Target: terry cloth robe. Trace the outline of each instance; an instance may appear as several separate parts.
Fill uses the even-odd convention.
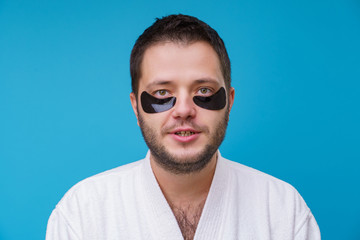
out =
[[[103,239],[112,240],[134,240],[138,239],[151,240],[179,240],[183,239],[180,229],[170,207],[163,194],[152,171],[148,153],[145,159],[104,172],[86,179],[77,184],[68,191],[53,211],[49,219],[46,240],[99,240]],[[287,183],[248,167],[222,158],[218,151],[218,159],[214,176],[197,228],[194,239],[199,240],[219,239],[224,240],[238,239],[251,240],[255,239],[264,240],[288,240],[292,239],[301,240],[308,239],[315,240],[320,239],[320,231],[312,214],[302,198],[294,188]]]

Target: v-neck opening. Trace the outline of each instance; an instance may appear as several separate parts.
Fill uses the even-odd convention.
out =
[[[156,221],[148,224],[154,225],[153,234],[156,239],[167,239],[170,237],[175,240],[182,240],[184,239],[179,225],[174,214],[161,189],[152,170],[150,163],[150,150],[147,154],[144,162],[142,168],[143,175],[142,176],[143,189],[146,194],[144,194],[149,209],[148,214],[150,214],[147,219],[154,219]],[[223,168],[224,162],[218,150],[218,157],[215,171],[209,191],[194,235],[194,240],[206,239],[210,236],[214,237],[219,236],[219,232],[221,228],[221,220],[224,213],[226,194],[226,190],[228,176],[224,173]]]

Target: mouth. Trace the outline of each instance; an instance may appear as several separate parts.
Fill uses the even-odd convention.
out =
[[[176,142],[187,143],[193,142],[200,137],[201,131],[196,130],[192,128],[177,128],[179,129],[175,129],[169,133],[173,136],[172,137]]]
[[[191,131],[180,131],[173,133],[178,136],[185,137],[187,137],[195,134],[195,132]]]

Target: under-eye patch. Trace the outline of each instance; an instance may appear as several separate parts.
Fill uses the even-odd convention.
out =
[[[158,113],[166,111],[170,109],[174,106],[176,102],[176,98],[175,97],[171,97],[162,99],[157,98],[144,91],[141,95],[141,102],[144,112],[149,113]]]
[[[176,102],[176,98],[172,97],[161,99],[155,97],[144,91],[141,95],[141,104],[144,112],[149,113],[158,113],[166,111],[170,109],[174,106]],[[206,97],[202,96],[193,96],[193,100],[195,104],[202,108],[210,110],[220,110],[224,108],[226,104],[226,94],[225,90],[222,86],[215,94]]]
[[[200,107],[205,109],[212,110],[220,110],[224,108],[226,104],[226,93],[224,88],[222,86],[216,93],[212,95],[207,97],[201,96],[194,96],[193,99],[194,103]]]

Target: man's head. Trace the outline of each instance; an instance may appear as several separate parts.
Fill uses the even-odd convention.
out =
[[[131,69],[133,85],[133,91],[130,96],[132,105],[145,140],[151,152],[151,157],[163,168],[174,173],[181,174],[199,171],[205,167],[209,161],[213,158],[225,135],[229,114],[234,98],[234,89],[230,87],[230,65],[224,45],[222,41],[214,30],[204,23],[195,18],[182,15],[176,15],[163,18],[157,21],[139,37],[132,52]],[[222,47],[218,47],[226,56],[223,64],[221,57],[212,44],[216,40]],[[213,39],[209,40],[206,36],[212,35]]]

